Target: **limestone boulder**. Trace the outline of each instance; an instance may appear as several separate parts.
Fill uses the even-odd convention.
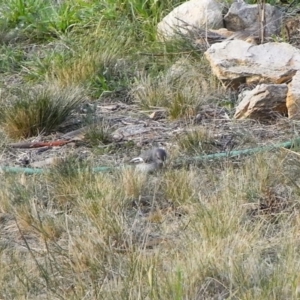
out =
[[[288,89],[287,84],[262,84],[257,86],[252,90],[241,93],[240,97],[241,101],[237,107],[235,112],[234,118],[239,119],[252,118],[250,119],[264,120],[271,119],[279,115],[287,115],[286,97]]]
[[[288,92],[286,102],[288,113],[289,118],[300,120],[300,71],[298,71],[295,75],[292,80],[288,85]]]
[[[214,0],[190,0],[180,5],[173,10],[166,16],[163,19],[158,25],[157,30],[159,38],[163,40],[171,39],[178,34],[184,35],[189,33],[190,31],[194,31],[198,29],[206,29],[215,28],[217,29],[223,27],[223,23],[222,12],[223,7],[218,1]]]
[[[225,26],[228,30],[237,31],[244,31],[248,32],[255,33],[259,36],[261,23],[257,4],[247,4],[242,1],[238,2],[234,2],[229,9],[228,13],[224,17]],[[264,11],[265,11],[264,15],[265,19],[264,34],[265,37],[269,37],[273,35],[277,35],[280,33],[282,25],[283,13],[278,7],[273,6],[269,4],[265,4]]]
[[[232,40],[214,44],[204,53],[210,63],[213,73],[222,81],[226,84],[230,84],[233,86],[237,86],[240,84],[249,84],[272,83],[280,84],[291,80],[297,71],[300,70],[300,50],[287,43],[269,43],[258,45],[253,45],[241,40]]]

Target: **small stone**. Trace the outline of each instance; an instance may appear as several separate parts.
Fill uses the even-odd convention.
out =
[[[150,120],[151,119],[154,120],[164,119],[166,116],[166,111],[164,110],[157,110],[159,111],[155,111],[149,115]]]
[[[263,84],[259,85],[251,91],[242,92],[241,96],[242,100],[236,109],[236,114],[235,112],[234,118],[238,119],[253,118],[251,119],[263,120],[270,119],[279,114],[283,115],[287,115],[286,98],[288,88],[286,84]]]
[[[288,113],[289,118],[299,120],[300,118],[300,71],[298,71],[293,78],[291,82],[288,86],[288,92],[286,102]]]

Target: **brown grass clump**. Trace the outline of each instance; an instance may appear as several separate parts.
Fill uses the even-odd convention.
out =
[[[179,148],[183,153],[196,154],[200,154],[200,153],[204,154],[213,153],[218,151],[218,146],[217,148],[216,143],[212,134],[210,133],[208,128],[196,128],[198,129],[190,130],[188,131],[183,133],[178,137],[177,138],[177,143]]]
[[[48,86],[38,87],[35,89],[26,89],[17,91],[15,98],[17,98],[10,103],[6,103],[2,98],[3,105],[1,109],[1,119],[5,132],[12,138],[26,138],[42,134],[48,134],[52,132],[62,125],[67,119],[71,117],[72,112],[77,108],[82,101],[82,94],[80,89],[76,88],[61,89],[56,86]]]
[[[169,115],[170,119],[189,118],[196,115],[198,106],[207,102],[211,90],[211,86],[215,86],[214,90],[218,90],[218,84],[214,83],[212,77],[205,77],[205,68],[208,68],[207,62],[203,59],[197,62],[192,60],[183,59],[176,62],[166,73],[154,78],[148,75],[142,74],[137,78],[133,87],[132,92],[134,100],[137,103],[144,109],[150,109],[156,107],[165,107]],[[199,69],[203,69],[203,73],[199,73]]]

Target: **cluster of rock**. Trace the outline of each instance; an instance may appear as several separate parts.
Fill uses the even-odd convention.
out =
[[[239,96],[240,102],[236,109],[235,118],[239,119],[244,118],[264,119],[273,117],[278,114],[287,116],[294,119],[300,119],[300,50],[287,42],[268,42],[271,38],[278,37],[282,31],[284,15],[281,9],[268,4],[261,6],[247,4],[241,0],[233,3],[229,8],[225,7],[226,2],[222,3],[216,0],[190,0],[177,7],[158,24],[158,33],[160,38],[165,40],[173,38],[177,35],[189,35],[196,32],[199,36],[198,43],[205,43],[210,46],[204,53],[210,64],[213,73],[228,87],[239,89],[243,86],[252,86],[254,89],[241,92]],[[209,42],[208,37],[218,37],[213,44]],[[296,31],[300,33],[300,24]],[[227,10],[225,16],[223,10]]]

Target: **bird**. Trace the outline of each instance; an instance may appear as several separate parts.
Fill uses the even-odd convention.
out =
[[[142,153],[139,157],[134,158],[129,162],[135,163],[137,164],[135,169],[140,172],[145,173],[152,173],[162,168],[167,158],[167,153],[164,149],[156,147]]]

